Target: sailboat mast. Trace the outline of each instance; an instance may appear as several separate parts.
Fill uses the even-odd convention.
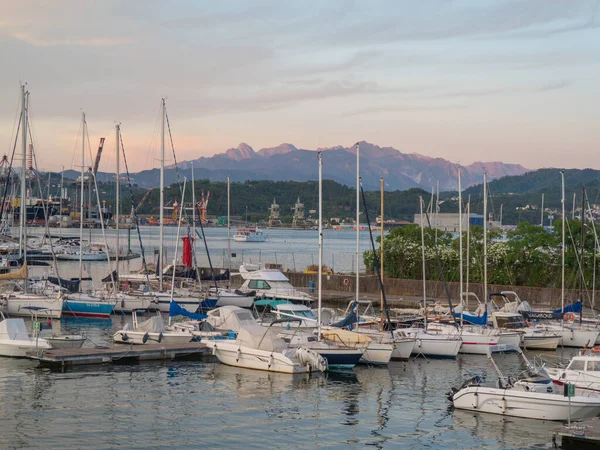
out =
[[[586,192],[584,186],[582,189],[582,196],[581,219],[580,249],[580,301],[583,305],[585,283],[584,278],[584,246],[585,232],[584,234],[585,217],[584,213],[585,209],[585,200]]]
[[[458,196],[459,226],[459,301],[462,302],[463,300],[463,237],[462,230],[463,232],[462,221],[462,201],[461,178],[461,170],[459,166],[458,171]]]
[[[27,97],[28,93],[25,90],[25,85],[22,85],[22,116],[21,120],[22,134],[22,156],[21,179],[20,225],[20,255],[23,259],[23,264],[25,264],[27,251],[26,250],[27,242],[26,219],[27,211],[26,204],[27,200],[26,171],[27,163],[26,159],[27,149],[27,130],[28,126],[27,121]]]
[[[227,180],[227,235],[228,267],[229,271],[228,284],[228,288],[230,287],[231,271],[231,244],[230,239],[231,241],[230,232],[230,178],[228,175]]]
[[[382,280],[384,276],[384,179],[382,176],[380,179],[380,200],[381,204],[380,241],[380,272]],[[383,322],[384,304],[383,291],[381,291],[380,296],[380,301],[381,317]]]
[[[467,295],[467,302],[468,304],[469,281],[470,257],[470,195],[467,205],[467,237],[466,260],[466,282],[465,287]]]
[[[161,101],[161,147],[160,170],[160,189],[159,212],[159,255],[157,271],[159,275],[159,290],[163,292],[163,275],[162,270],[164,254],[164,188],[165,190],[164,181],[164,171],[165,149],[165,124],[166,108],[164,97]]]
[[[85,158],[85,128],[86,124],[85,117],[85,112],[82,112],[82,142],[81,165],[80,201],[80,225],[79,266],[79,277],[81,280],[83,273],[83,232],[84,210],[84,180]]]
[[[116,134],[116,177],[115,200],[115,215],[116,237],[116,268],[118,272],[119,266],[120,244],[120,125],[116,124],[115,128]]]
[[[360,262],[359,255],[360,233],[360,228],[359,230],[360,222],[360,153],[359,142],[356,145],[356,295],[356,300],[358,303],[359,297],[359,284]]]
[[[561,248],[561,311],[564,312],[565,281],[565,230],[566,226],[565,207],[565,192],[564,171],[561,171],[561,192],[562,214],[562,226],[561,237],[562,241]]]
[[[322,295],[322,280],[323,260],[322,262],[323,254],[323,238],[322,215],[322,151],[318,151],[318,160],[319,192],[319,199],[318,214],[319,218],[318,229],[319,238],[318,245],[318,307],[317,320],[318,334],[317,334],[319,341],[321,338],[321,317]]]
[[[60,198],[59,209],[60,207],[59,215],[60,219],[59,230],[59,236],[62,236],[62,228],[63,220],[62,216],[63,206],[64,182],[64,166],[62,166],[61,176],[60,187]]]
[[[484,298],[484,302],[488,303],[487,302],[488,295],[487,294],[487,220],[488,222],[487,213],[487,174],[488,173],[484,172],[483,177],[484,177],[483,186],[483,213],[484,217],[483,226],[483,266]]]
[[[420,215],[421,233],[421,245],[422,267],[422,275],[423,297],[424,321],[425,331],[427,328],[427,314],[426,291],[426,271],[425,250],[424,227],[423,201],[423,198],[419,196]]]
[[[196,206],[195,185],[194,168],[194,164],[192,161],[191,164],[192,190],[192,236],[195,236],[196,228]],[[196,240],[197,239],[193,238],[193,248],[194,260],[196,257]],[[200,276],[198,266],[196,263],[196,271],[198,276],[198,280],[200,283]],[[199,219],[202,220],[202,217]],[[203,206],[206,207],[206,205]]]

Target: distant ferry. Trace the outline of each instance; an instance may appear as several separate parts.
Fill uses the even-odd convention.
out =
[[[257,227],[252,228],[238,228],[233,238],[236,242],[265,242],[265,237],[262,230]]]

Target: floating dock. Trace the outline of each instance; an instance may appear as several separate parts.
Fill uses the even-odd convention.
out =
[[[211,349],[201,342],[191,342],[186,344],[148,344],[142,345],[118,344],[108,348],[99,347],[70,349],[53,349],[44,351],[40,353],[34,352],[29,353],[28,357],[39,361],[41,365],[67,368],[80,365],[109,364],[136,364],[142,361],[185,359],[198,359],[212,354]]]
[[[570,427],[565,425],[554,428],[553,432],[552,441],[555,448],[558,447],[564,449],[582,450],[589,449],[600,449],[600,417],[584,420],[580,422],[573,422]]]

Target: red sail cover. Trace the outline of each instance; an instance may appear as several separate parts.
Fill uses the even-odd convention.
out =
[[[192,266],[192,247],[193,237],[192,239],[189,235],[187,236],[182,238],[183,242],[183,249],[182,262],[186,267],[191,268]]]

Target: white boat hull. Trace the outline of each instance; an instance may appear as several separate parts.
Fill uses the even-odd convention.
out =
[[[158,302],[153,297],[137,295],[119,295],[115,304],[113,312],[116,313],[130,313],[134,309],[149,309],[158,308]]]
[[[587,346],[589,347],[593,346],[598,338],[600,331],[596,330],[580,329],[570,326],[538,326],[539,328],[560,336],[559,346],[568,347],[583,348]]]
[[[495,348],[498,344],[500,339],[498,337],[490,335],[469,333],[464,332],[461,334],[462,342],[458,353],[469,354],[488,355],[490,349]]]
[[[390,362],[394,348],[394,344],[378,343],[372,340],[368,345],[361,358],[359,362],[364,364],[379,365],[386,365]]]
[[[227,306],[237,306],[243,308],[251,308],[254,301],[254,297],[250,296],[232,295],[226,295],[220,294],[216,303],[216,307]]]
[[[52,348],[50,344],[45,339],[39,338],[36,343],[36,339],[27,340],[0,339],[0,356],[9,357],[22,358],[26,357],[28,352],[33,352],[47,350]]]
[[[545,336],[525,335],[523,339],[523,347],[527,349],[548,350],[556,350],[561,340],[561,336]]]
[[[232,366],[273,372],[290,373],[307,373],[312,371],[310,365],[300,365],[281,353],[259,350],[239,345],[236,341],[207,341],[206,344],[213,347],[213,355],[217,357],[221,363]]]
[[[86,338],[81,335],[72,335],[68,336],[52,337],[45,338],[53,348],[60,349],[66,349],[81,348],[85,342]]]
[[[409,359],[414,348],[416,341],[415,339],[406,339],[402,340],[395,340],[395,347],[392,353],[392,360],[405,360]]]
[[[48,310],[44,311],[40,318],[60,318],[62,314],[63,303],[64,299],[55,297],[51,298],[43,296],[31,294],[20,294],[13,296],[3,296],[0,301],[5,305],[5,310],[8,315],[16,317],[31,317],[31,312],[23,307],[34,307],[47,308]]]
[[[546,420],[567,421],[570,415],[572,420],[594,417],[600,413],[600,398],[585,397],[577,396],[570,399],[561,395],[540,393],[474,386],[462,389],[453,396],[454,408],[517,417]]]

